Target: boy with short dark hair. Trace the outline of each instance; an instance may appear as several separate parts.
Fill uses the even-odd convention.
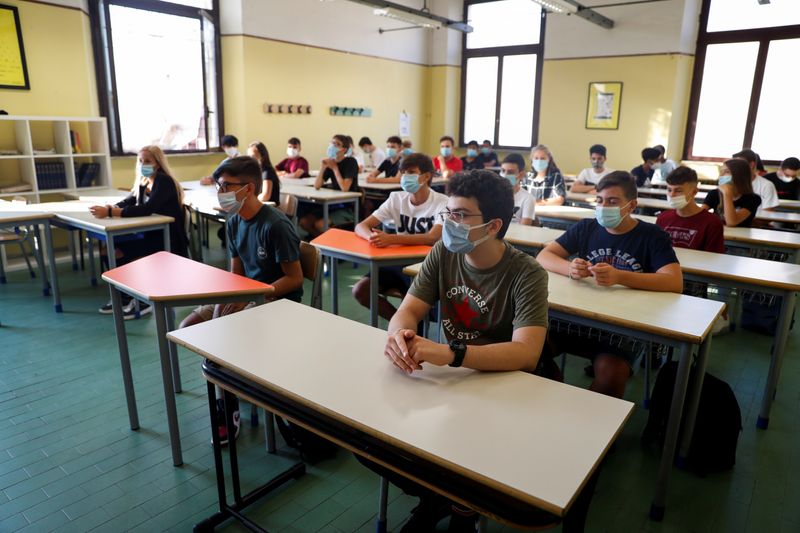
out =
[[[366,180],[369,183],[400,183],[400,178],[399,173],[402,154],[402,141],[399,136],[392,135],[387,139],[385,157],[376,169],[369,173]],[[378,177],[383,174],[383,178]]]
[[[307,160],[300,155],[301,147],[301,141],[296,137],[291,137],[287,142],[286,158],[279,162],[275,168],[279,177],[283,177],[299,179],[309,176],[309,164]]]
[[[657,217],[656,224],[669,234],[674,247],[694,249],[718,253],[725,253],[724,238],[724,227],[720,218],[704,209],[695,202],[695,198],[698,192],[698,177],[696,172],[688,167],[680,166],[666,177],[667,189],[667,199],[672,209],[663,211]]]
[[[482,154],[480,154],[477,141],[471,139],[467,145],[466,155],[461,158],[463,170],[467,171],[470,170],[479,170],[484,168],[484,160]]]
[[[378,168],[386,158],[386,153],[380,148],[374,145],[369,137],[364,136],[360,139],[358,144],[364,154],[364,164],[365,168],[374,169]]]
[[[654,171],[653,177],[651,179],[651,184],[666,185],[666,177],[674,170],[678,167],[676,162],[666,157],[666,148],[662,145],[659,144],[652,147],[660,152],[660,157],[653,167]]]
[[[453,155],[454,141],[452,137],[445,135],[440,138],[440,154],[433,159],[435,170],[439,172],[443,178],[448,179],[457,172],[463,171],[463,163],[461,159]]]
[[[800,200],[800,179],[798,179],[798,173],[800,170],[800,159],[794,157],[790,157],[783,160],[777,172],[768,173],[763,177],[774,185],[779,199],[794,200]]]
[[[497,155],[493,150],[492,141],[487,139],[483,141],[481,148],[481,155],[483,156],[484,168],[497,168],[500,164]]]
[[[514,192],[514,214],[511,222],[531,226],[534,222],[536,203],[534,197],[526,190],[521,187],[524,176],[525,168],[525,160],[520,154],[512,153],[505,157],[502,164],[502,171],[501,175],[507,179],[512,185]]]
[[[680,293],[683,288],[682,272],[668,235],[656,225],[637,220],[631,216],[636,207],[637,190],[632,175],[623,171],[615,171],[601,179],[597,185],[596,219],[585,219],[571,227],[560,237],[542,250],[537,257],[538,262],[549,271],[564,275],[576,281],[593,276],[597,285],[609,287],[618,284],[637,289]],[[619,398],[623,397],[626,384],[631,375],[633,362],[643,351],[646,345],[633,339],[618,343],[610,341],[610,334],[591,339],[586,332],[567,335],[551,328],[549,334],[559,352],[566,352],[593,359],[594,379],[590,390]]]
[[[779,205],[778,196],[775,185],[758,174],[757,169],[760,159],[757,153],[750,149],[746,149],[736,153],[731,156],[735,159],[740,159],[746,161],[750,167],[751,171],[752,185],[753,193],[760,197],[761,203],[756,212],[756,217],[765,211],[770,211]]]
[[[631,170],[631,175],[635,178],[637,187],[646,187],[650,185],[656,166],[658,165],[661,154],[656,148],[646,148],[642,150],[641,155],[643,163],[639,165]]]
[[[606,147],[597,143],[589,148],[590,156],[591,168],[584,168],[578,175],[569,192],[582,193],[591,193],[595,192],[595,186],[603,177],[612,172],[612,170],[605,168],[607,152]]]

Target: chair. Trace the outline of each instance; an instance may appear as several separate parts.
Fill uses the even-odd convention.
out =
[[[24,227],[16,227],[12,229],[4,229],[0,230],[0,246],[12,244],[18,244],[30,274],[31,278],[35,278],[36,276],[29,259],[24,244],[30,235],[28,228]],[[6,277],[2,259],[0,257],[0,283],[6,284]],[[42,265],[38,265],[38,257],[37,259],[37,266],[40,270]]]
[[[298,203],[297,199],[294,195],[287,193],[280,193],[280,204],[278,207],[296,226],[297,222],[297,211]]]

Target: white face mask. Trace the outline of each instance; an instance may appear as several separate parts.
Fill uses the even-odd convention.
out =
[[[239,155],[238,149],[235,147],[226,147],[225,146],[224,151],[228,157],[235,157]]]
[[[786,183],[790,183],[796,178],[789,176],[787,176],[781,173],[777,173],[778,178],[782,181]]]
[[[299,153],[299,150],[290,147],[286,149],[286,153],[288,157],[293,158],[297,157]]]
[[[689,204],[689,201],[684,194],[679,196],[667,197],[670,208],[674,209],[679,210],[683,208]]]

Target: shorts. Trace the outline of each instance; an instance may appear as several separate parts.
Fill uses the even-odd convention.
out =
[[[409,288],[412,280],[402,272],[405,267],[401,266],[393,266],[391,267],[383,267],[379,269],[378,276],[378,292],[383,294],[389,291],[396,290],[405,295]],[[364,277],[369,278],[369,273]]]
[[[649,349],[649,343],[634,338],[597,328],[580,325],[557,319],[550,319],[548,331],[548,341],[551,345],[555,356],[564,352],[593,360],[598,354],[608,354],[623,359],[632,369],[636,360]]]
[[[214,311],[216,305],[225,305],[223,304],[206,304],[196,307],[192,312],[196,314],[204,321],[212,320]],[[252,308],[256,306],[256,302],[250,302],[241,310],[246,310]]]

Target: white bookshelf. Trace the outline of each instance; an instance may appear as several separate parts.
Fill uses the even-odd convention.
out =
[[[102,117],[0,116],[0,198],[25,197],[32,203],[39,202],[42,195],[57,193],[72,193],[97,189],[105,189],[111,187],[111,164],[106,119]],[[66,176],[65,187],[41,189],[41,176],[37,176],[37,163],[49,163],[62,162]],[[83,163],[99,163],[99,170],[92,185],[87,187],[78,187],[76,172]],[[78,133],[80,144],[80,153],[73,153],[70,131]],[[30,186],[29,191],[5,192],[4,188],[24,183]]]

